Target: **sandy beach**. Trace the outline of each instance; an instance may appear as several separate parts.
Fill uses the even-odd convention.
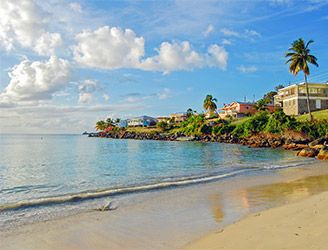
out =
[[[114,199],[118,205],[118,209],[105,212],[90,211],[57,219],[37,222],[0,231],[0,249],[137,249],[205,249],[282,249],[299,248],[308,249],[319,249],[324,247],[324,235],[327,231],[326,219],[328,215],[326,208],[328,204],[328,172],[326,162],[315,162],[310,166],[274,170],[271,174],[264,173],[251,176],[241,176],[210,183],[160,191],[141,193]]]
[[[234,224],[229,226],[223,230],[216,231],[187,246],[185,249],[277,249],[327,249],[327,240],[326,236],[328,231],[328,223],[327,225],[328,212],[327,208],[328,204],[328,192],[326,192],[306,199],[302,201],[276,208],[270,209],[260,213],[255,213],[240,221]]]

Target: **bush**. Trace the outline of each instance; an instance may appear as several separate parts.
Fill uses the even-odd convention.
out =
[[[205,119],[204,115],[194,115],[190,117],[185,121],[181,122],[179,126],[178,132],[181,132],[187,135],[198,135],[202,134],[201,130],[206,131],[209,129],[205,127],[204,128],[205,123]]]
[[[229,134],[234,130],[236,126],[232,124],[229,122],[224,122],[226,123],[222,123],[212,128],[212,134],[214,135],[218,135]]]
[[[322,120],[324,121],[316,121],[312,122],[308,121],[302,122],[299,123],[296,129],[298,132],[302,132],[308,134],[310,137],[315,138],[323,137],[328,135],[328,121],[326,120]]]
[[[270,115],[271,114],[266,111],[262,111],[257,113],[249,119],[242,123],[237,125],[233,131],[232,132],[233,135],[240,137],[246,137],[258,132],[264,131],[264,129],[269,119]]]
[[[295,118],[287,115],[281,110],[278,110],[270,115],[270,116],[264,130],[265,132],[276,133],[280,133],[284,131],[282,130],[289,129],[294,129],[297,127],[298,123]]]

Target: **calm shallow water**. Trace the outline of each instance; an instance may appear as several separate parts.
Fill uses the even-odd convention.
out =
[[[11,203],[15,204],[22,201],[37,200],[44,197],[60,197],[71,194],[96,192],[100,190],[109,190],[119,187],[138,187],[166,182],[173,184],[186,180],[198,181],[209,177],[218,179],[232,174],[237,175],[243,174],[253,171],[268,171],[272,169],[296,166],[303,164],[305,159],[296,157],[293,152],[276,149],[254,149],[239,145],[212,143],[190,142],[144,141],[132,140],[116,140],[97,138],[90,138],[78,135],[0,135],[0,206]],[[6,213],[6,219],[14,214]]]

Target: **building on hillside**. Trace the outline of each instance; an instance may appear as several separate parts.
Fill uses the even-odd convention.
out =
[[[187,117],[187,113],[183,112],[179,113],[175,113],[170,115],[170,119],[174,120],[175,123],[179,123],[183,121],[187,120],[188,116]]]
[[[308,112],[307,103],[306,90],[305,83],[298,84],[294,84],[278,90],[278,94],[274,96],[274,104],[281,107],[286,115],[298,115],[303,114]],[[309,91],[310,108],[312,112],[313,111],[325,109],[328,109],[328,83],[308,83]]]
[[[257,111],[255,107],[256,103],[250,102],[233,102],[230,104],[225,104],[224,107],[219,109],[219,110],[223,111],[218,115],[223,119],[229,117],[237,118],[242,117],[248,115],[255,114]],[[274,111],[274,105],[272,104],[267,104],[266,107],[270,113]]]
[[[168,122],[170,119],[170,117],[166,116],[160,116],[156,118],[157,120],[157,122]]]
[[[154,118],[149,116],[142,116],[133,118],[127,120],[127,125],[130,127],[134,127],[141,126],[145,127],[152,126],[156,125],[157,121],[158,120]]]
[[[128,121],[126,120],[120,120],[118,124],[116,125],[121,128],[126,128],[128,125]]]

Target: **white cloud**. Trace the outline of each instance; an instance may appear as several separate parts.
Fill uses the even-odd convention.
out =
[[[260,38],[261,36],[262,35],[258,32],[254,30],[245,29],[244,32],[244,37],[246,38],[250,38],[248,39],[254,40],[256,38]]]
[[[224,36],[229,37],[243,38],[246,39],[253,41],[257,38],[261,37],[261,34],[258,32],[254,30],[246,29],[242,32],[238,32],[231,29],[226,28],[222,28],[221,30],[221,34],[222,32]]]
[[[93,93],[97,90],[97,85],[96,81],[88,79],[87,78],[79,87],[79,101],[77,101],[81,104],[88,104],[92,101],[93,97]]]
[[[141,68],[146,70],[163,71],[164,73],[168,73],[172,71],[179,70],[190,70],[194,68],[200,68],[203,64],[203,60],[202,56],[192,49],[190,43],[185,41],[181,43],[174,42],[172,43],[168,42],[164,42],[161,44],[159,49],[157,49],[158,55],[151,57],[145,59],[142,63]]]
[[[104,26],[94,31],[89,30],[85,30],[77,35],[76,39],[79,43],[73,47],[74,58],[80,65],[90,67],[106,69],[129,68],[134,68],[138,66],[140,58],[144,55],[144,41],[143,37],[137,37],[135,33],[130,29],[121,30],[120,28]]]
[[[80,4],[75,2],[73,2],[69,4],[69,7],[74,11],[80,13],[82,13],[82,8]]]
[[[222,69],[226,69],[228,60],[228,53],[223,47],[213,44],[215,45],[211,45],[208,50],[209,56],[207,56],[207,64],[212,67],[218,67]]]
[[[122,30],[116,27],[112,28],[105,26],[93,31],[87,29],[76,36],[78,44],[73,47],[74,59],[82,66],[105,69],[133,68],[152,71],[160,71],[166,73],[179,70],[190,70],[207,66],[225,68],[227,63],[228,55],[224,48],[217,45],[210,46],[207,54],[200,54],[193,49],[188,41],[180,42],[165,42],[161,43],[160,48],[156,50],[158,55],[144,58],[144,41],[143,37],[137,37],[135,33],[130,29]]]
[[[164,100],[170,98],[171,96],[171,90],[167,88],[164,88],[162,91],[157,94],[157,95],[160,100]]]
[[[231,45],[232,43],[232,41],[228,39],[223,39],[222,42],[223,45]]]
[[[47,14],[33,1],[27,0],[2,0],[0,3],[0,45],[8,51],[12,50],[17,44],[25,48],[31,48],[39,54],[42,55],[53,55],[56,47],[61,44],[61,35],[58,33],[50,33],[46,31],[46,22],[45,22]]]
[[[203,33],[205,37],[209,36],[214,30],[214,26],[210,24],[209,26],[208,24],[206,31]]]
[[[225,36],[230,37],[239,37],[240,35],[239,33],[230,29],[227,28],[223,28],[220,30]]]
[[[255,66],[251,66],[247,67],[243,65],[240,66],[236,68],[238,69],[238,70],[243,73],[253,73],[257,71],[257,68]]]
[[[0,101],[2,104],[7,103],[17,103],[23,101],[33,101],[48,100],[52,98],[53,94],[63,88],[68,82],[70,75],[70,66],[68,61],[53,56],[47,61],[36,61],[32,62],[27,59],[24,60],[17,65],[15,65],[9,73],[10,81],[4,92],[0,93]]]
[[[108,94],[103,94],[103,98],[106,102],[109,101],[110,97]]]
[[[223,47],[217,45],[213,45],[208,48],[208,53],[204,54],[201,54],[193,50],[189,42],[185,41],[180,43],[174,42],[173,43],[165,42],[162,43],[159,49],[157,49],[158,55],[151,57],[145,59],[141,64],[141,69],[148,70],[161,71],[165,73],[169,73],[173,71],[182,70],[191,70],[195,68],[201,68],[207,66],[214,67],[218,67],[222,69],[226,68],[228,58],[228,54]]]

